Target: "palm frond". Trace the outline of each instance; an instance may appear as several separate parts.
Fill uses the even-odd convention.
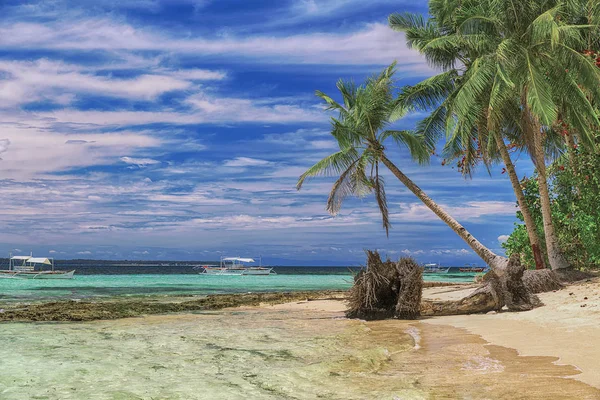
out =
[[[455,83],[458,77],[458,73],[455,69],[451,69],[424,80],[415,85],[403,87],[398,99],[400,103],[407,107],[422,111],[427,111],[435,107],[439,106],[442,101],[452,92],[455,87]]]
[[[545,78],[543,73],[533,61],[530,55],[526,54],[527,63],[526,67],[527,81],[527,102],[532,111],[539,120],[545,125],[550,125],[556,120],[557,114],[557,108],[552,98],[552,90],[550,84]]]
[[[389,138],[393,139],[398,146],[404,146],[408,148],[411,156],[414,160],[420,164],[427,164],[430,159],[430,155],[433,150],[422,136],[418,136],[414,132],[406,130],[386,130],[381,135],[379,140],[382,144]]]
[[[302,174],[297,183],[297,190],[300,190],[305,181],[309,178],[317,176],[329,176],[343,173],[355,163],[358,157],[358,153],[355,148],[350,147],[330,155],[319,161]]]
[[[389,236],[389,229],[391,228],[391,224],[389,219],[389,215],[387,201],[383,179],[379,174],[379,163],[378,160],[375,164],[375,174],[372,178],[372,184],[375,194],[376,199],[382,218],[382,224],[386,232],[386,235]]]
[[[342,172],[334,184],[329,195],[326,210],[332,215],[337,215],[345,198],[355,193],[354,192],[351,178],[356,169],[356,165],[360,159],[356,159],[346,170]]]

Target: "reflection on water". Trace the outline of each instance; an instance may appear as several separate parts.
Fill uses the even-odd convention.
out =
[[[498,398],[557,399],[599,399],[600,392],[577,381],[560,378],[578,373],[573,367],[552,365],[554,358],[518,357],[513,350],[488,345],[480,338],[455,328],[399,321],[364,322],[344,319],[339,312],[299,311],[277,307],[267,309],[241,309],[185,315],[158,316],[74,324],[2,324],[0,331],[2,372],[0,376],[0,398],[8,400],[29,398],[46,399],[395,399],[494,399]]]

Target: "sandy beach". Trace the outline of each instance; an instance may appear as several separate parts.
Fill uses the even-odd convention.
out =
[[[600,370],[599,366],[600,352],[600,279],[596,279],[571,285],[564,289],[538,295],[545,305],[531,311],[518,313],[504,312],[488,315],[447,316],[423,319],[424,324],[449,325],[465,329],[469,332],[480,336],[491,343],[515,349],[521,356],[548,356],[557,357],[556,364],[573,365],[582,372],[572,377],[600,389]],[[453,291],[449,288],[432,288],[424,290],[426,297],[444,300],[463,296],[467,291],[463,290]]]
[[[451,326],[479,336],[491,345],[495,345],[513,349],[521,356],[553,357],[553,364],[574,366],[578,372],[570,377],[600,389],[600,369],[598,365],[600,356],[600,277],[569,285],[564,289],[538,295],[544,306],[525,312],[506,312],[470,315],[423,318],[419,323],[438,326]],[[312,310],[325,312],[344,311],[343,301],[324,300],[269,306],[278,309]],[[455,286],[425,288],[423,294],[424,298],[434,300],[455,300],[463,297],[474,291],[473,287]]]
[[[600,376],[596,367],[600,352],[596,345],[599,341],[600,282],[596,279],[539,296],[546,305],[530,312],[430,318],[413,321],[388,320],[380,321],[349,320],[344,317],[345,302],[330,296],[296,297],[286,302],[255,305],[256,298],[245,306],[215,310],[182,310],[178,313],[78,322],[6,322],[1,325],[0,340],[11,344],[0,348],[3,372],[0,376],[0,398],[8,400],[28,398],[53,399],[255,399],[554,399],[600,399]],[[448,286],[424,289],[425,298],[447,299],[460,296],[472,289]]]

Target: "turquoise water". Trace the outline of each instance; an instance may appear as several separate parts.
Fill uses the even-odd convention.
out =
[[[177,275],[142,274],[138,275],[80,275],[71,280],[36,280],[0,279],[0,301],[21,301],[63,299],[78,299],[120,296],[149,295],[197,295],[276,291],[327,290],[346,290],[352,285],[353,275],[316,275],[305,274],[291,275],[287,274],[264,276],[214,276],[195,274]],[[460,276],[427,274],[424,279],[432,281],[454,281],[459,282],[472,281],[474,275],[464,274]]]

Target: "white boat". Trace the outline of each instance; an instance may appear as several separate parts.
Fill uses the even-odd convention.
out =
[[[230,257],[221,257],[220,264],[218,265],[204,265],[200,266],[202,270],[201,274],[216,275],[236,275],[240,276],[253,275],[261,275],[261,276],[273,274],[273,268],[262,266],[261,258],[258,267],[247,266],[248,263],[253,263],[257,262],[253,258]]]
[[[54,270],[54,260],[51,258],[44,258],[29,256],[15,256],[9,255],[9,266],[8,270],[0,270],[0,278],[7,279],[72,279],[76,270],[66,271],[58,271]],[[39,268],[44,265],[50,266],[52,270],[40,270]],[[39,270],[35,270],[37,266]]]
[[[431,274],[435,273],[436,274],[444,274],[449,272],[449,267],[444,267],[436,263],[431,263],[423,265],[423,273],[427,274],[431,273]]]

